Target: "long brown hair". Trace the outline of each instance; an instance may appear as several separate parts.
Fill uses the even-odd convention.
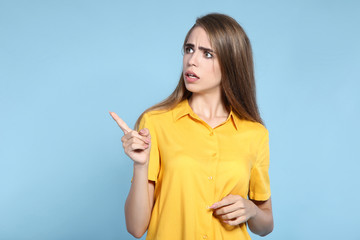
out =
[[[256,100],[256,92],[253,61],[252,50],[250,42],[244,30],[234,19],[226,15],[217,13],[213,13],[204,16],[197,19],[196,22],[186,35],[183,46],[187,43],[189,36],[195,27],[201,27],[207,32],[212,46],[216,52],[218,57],[221,70],[221,81],[223,102],[228,109],[232,108],[233,111],[239,118],[264,124],[260,116]],[[189,98],[192,93],[186,89],[183,74],[181,73],[179,83],[171,95],[161,102],[149,108],[142,113],[135,124],[135,129],[138,129],[140,120],[145,113],[154,110],[169,110],[173,108],[182,101]]]

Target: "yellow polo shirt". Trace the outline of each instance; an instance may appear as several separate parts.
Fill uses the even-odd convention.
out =
[[[139,128],[149,128],[152,139],[148,175],[149,180],[155,181],[154,205],[146,239],[166,240],[219,239],[250,239],[247,230],[246,224],[231,226],[224,223],[214,216],[208,207],[230,194],[261,201],[269,199],[270,195],[270,187],[268,171],[269,165],[269,155],[268,132],[264,126],[260,124],[240,119],[231,111],[226,121],[214,128],[211,127],[194,113],[189,105],[188,100],[184,100],[173,109],[168,111],[151,111],[145,114],[141,120]]]

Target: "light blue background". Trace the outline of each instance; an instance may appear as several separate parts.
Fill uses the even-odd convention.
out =
[[[14,239],[133,239],[126,231],[123,209],[132,174],[132,162],[124,155],[120,139],[123,134],[107,113],[115,110],[131,127],[143,110],[168,96],[177,84],[182,64],[181,46],[186,33],[197,17],[210,12],[221,12],[233,16],[246,30],[252,42],[254,54],[259,106],[270,133],[272,194],[275,229],[266,239],[360,239],[358,232],[359,200],[359,165],[360,73],[360,1],[226,1],[135,1],[0,1],[0,239],[10,240]]]

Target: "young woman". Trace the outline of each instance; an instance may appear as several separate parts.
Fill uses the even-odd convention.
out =
[[[252,52],[249,40],[240,25],[231,17],[220,14],[209,14],[198,19],[187,35],[184,42],[183,71],[175,91],[164,101],[148,109],[139,118],[133,131],[114,113],[110,113],[124,133],[122,140],[125,152],[134,162],[132,185],[125,206],[125,212],[127,229],[134,237],[140,237],[148,230],[147,239],[250,239],[246,225],[256,234],[263,236],[269,234],[273,228],[273,222],[268,171],[269,160],[268,132],[262,124],[256,101]]]

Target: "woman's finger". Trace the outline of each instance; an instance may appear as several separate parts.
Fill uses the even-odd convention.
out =
[[[211,206],[210,205],[210,209],[216,209],[229,205],[233,204],[238,201],[242,197],[238,195],[229,195],[225,197],[220,201],[215,203]]]
[[[151,137],[150,134],[150,133],[149,129],[145,128],[143,130],[142,128],[139,132],[140,135],[146,137]]]
[[[133,151],[140,150],[144,150],[148,148],[149,146],[145,144],[141,143],[143,144],[136,143],[132,143],[130,144],[125,148],[125,152],[128,153],[132,152]]]
[[[248,220],[245,216],[241,216],[239,217],[234,219],[228,220],[226,220],[222,221],[230,225],[234,226],[238,225],[242,223],[244,223]]]
[[[150,144],[146,143],[140,139],[136,138],[132,138],[129,140],[124,142],[124,144],[125,148],[130,145],[133,144],[139,144],[148,145]]]
[[[146,143],[150,143],[150,141],[149,137],[145,136],[141,136],[138,132],[131,130],[132,131],[127,133],[123,136],[123,140],[121,141],[127,141],[133,138],[136,138],[141,140]]]
[[[133,131],[132,129],[128,127],[128,126],[117,114],[113,112],[109,112],[112,117],[116,122],[120,128],[121,128],[124,133],[125,134],[131,131]]]
[[[246,213],[244,209],[240,209],[229,213],[217,216],[215,216],[221,219],[227,220],[231,220],[242,216],[246,216]]]
[[[234,203],[235,204],[228,205],[214,210],[214,215],[217,216],[223,215],[226,214],[231,213],[240,209],[242,209],[240,204]]]

